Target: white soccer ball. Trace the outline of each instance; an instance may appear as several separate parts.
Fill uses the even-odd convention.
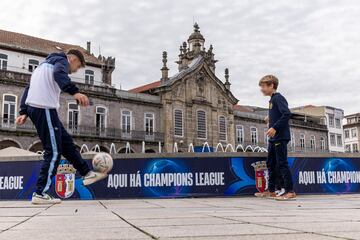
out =
[[[113,167],[113,160],[110,154],[104,152],[100,152],[95,155],[92,161],[92,163],[94,171],[103,173],[107,173],[110,172]]]

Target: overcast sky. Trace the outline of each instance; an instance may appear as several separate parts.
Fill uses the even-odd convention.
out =
[[[99,48],[102,55],[116,57],[116,69],[114,75],[114,82],[123,89],[128,89],[160,79],[161,57],[163,50],[168,51],[168,65],[171,75],[177,72],[176,62],[179,52],[179,46],[193,31],[193,21],[197,21],[206,40],[206,47],[213,43],[215,56],[218,60],[216,71],[218,77],[223,80],[224,68],[229,67],[232,93],[240,100],[239,104],[266,106],[268,99],[260,95],[257,83],[264,74],[275,74],[280,80],[280,91],[287,97],[291,107],[307,104],[326,105],[343,108],[346,114],[360,112],[360,1],[338,0],[329,1],[311,0],[280,0],[276,1],[236,0],[183,0],[179,1],[163,0],[98,0],[74,1],[66,0],[58,1],[0,0],[0,28],[32,35],[48,39],[85,46],[87,41],[92,41],[92,49],[95,55],[99,55]]]

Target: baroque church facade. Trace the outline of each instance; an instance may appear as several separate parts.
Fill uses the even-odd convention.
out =
[[[211,44],[206,50],[204,37],[201,33],[199,26],[195,23],[193,32],[186,41],[181,44],[178,62],[178,73],[170,77],[167,65],[167,53],[163,52],[161,78],[157,81],[126,91],[114,88],[111,84],[111,74],[115,67],[115,58],[96,57],[91,53],[90,44],[85,48],[32,37],[22,34],[0,31],[0,112],[2,113],[0,131],[0,149],[10,146],[18,147],[36,152],[43,150],[31,123],[21,127],[14,124],[22,91],[30,79],[31,71],[35,65],[30,68],[33,59],[40,61],[50,52],[62,50],[76,47],[84,53],[88,66],[75,77],[72,77],[82,91],[91,98],[93,105],[87,108],[78,107],[70,95],[61,94],[62,105],[59,111],[60,117],[70,133],[79,149],[85,145],[91,150],[97,150],[121,153],[129,151],[134,152],[159,152],[188,151],[190,145],[199,150],[205,143],[214,148],[220,144],[224,147],[229,144],[234,147],[238,145],[267,147],[265,116],[266,109],[237,105],[238,99],[232,94],[229,79],[229,69],[225,70],[223,80],[215,74],[216,60]],[[327,151],[327,128],[317,119],[296,114],[291,121],[292,141],[289,147],[295,151]],[[23,61],[15,61],[16,57]]]

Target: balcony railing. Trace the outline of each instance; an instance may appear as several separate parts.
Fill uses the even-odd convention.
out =
[[[320,124],[312,122],[306,122],[301,120],[295,119],[290,119],[290,126],[299,126],[304,127],[315,128],[317,129],[326,131],[327,130],[327,126],[325,125]]]
[[[316,153],[329,152],[329,150],[328,146],[320,147],[320,145],[317,145],[313,147],[310,147],[310,143],[307,143],[309,144],[305,146],[297,145],[292,145],[290,141],[288,144],[288,152],[306,153],[310,153],[312,152]],[[257,146],[268,149],[268,144],[263,142],[254,143],[250,141],[246,141],[244,142],[236,142],[234,149],[234,151],[239,144],[243,145],[244,150],[247,146],[251,146],[253,148],[257,147]]]
[[[72,136],[87,137],[104,138],[117,139],[131,141],[143,141],[154,142],[163,141],[164,137],[163,133],[159,132],[153,132],[139,131],[135,130],[127,132],[119,128],[100,128],[89,126],[74,125],[70,126],[65,124],[64,127]],[[6,119],[0,118],[0,129],[8,131],[29,132],[35,132],[36,129],[29,119],[24,125],[18,125],[14,124],[14,119]]]

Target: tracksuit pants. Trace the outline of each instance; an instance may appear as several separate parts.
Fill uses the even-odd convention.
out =
[[[42,164],[36,186],[36,194],[42,194],[48,191],[51,185],[51,179],[56,173],[59,162],[62,154],[77,170],[84,177],[90,170],[90,169],[86,161],[82,158],[73,141],[71,136],[66,131],[58,116],[56,109],[45,109],[28,106],[27,109],[27,114],[35,126],[39,137],[42,143],[44,151],[44,160]]]
[[[279,185],[279,180],[283,180],[283,184],[286,192],[290,192],[293,191],[293,184],[291,172],[288,165],[287,156],[287,147],[288,141],[269,141],[268,152],[267,165],[269,173],[269,180],[268,189],[270,192],[274,192],[276,187],[277,182]]]

